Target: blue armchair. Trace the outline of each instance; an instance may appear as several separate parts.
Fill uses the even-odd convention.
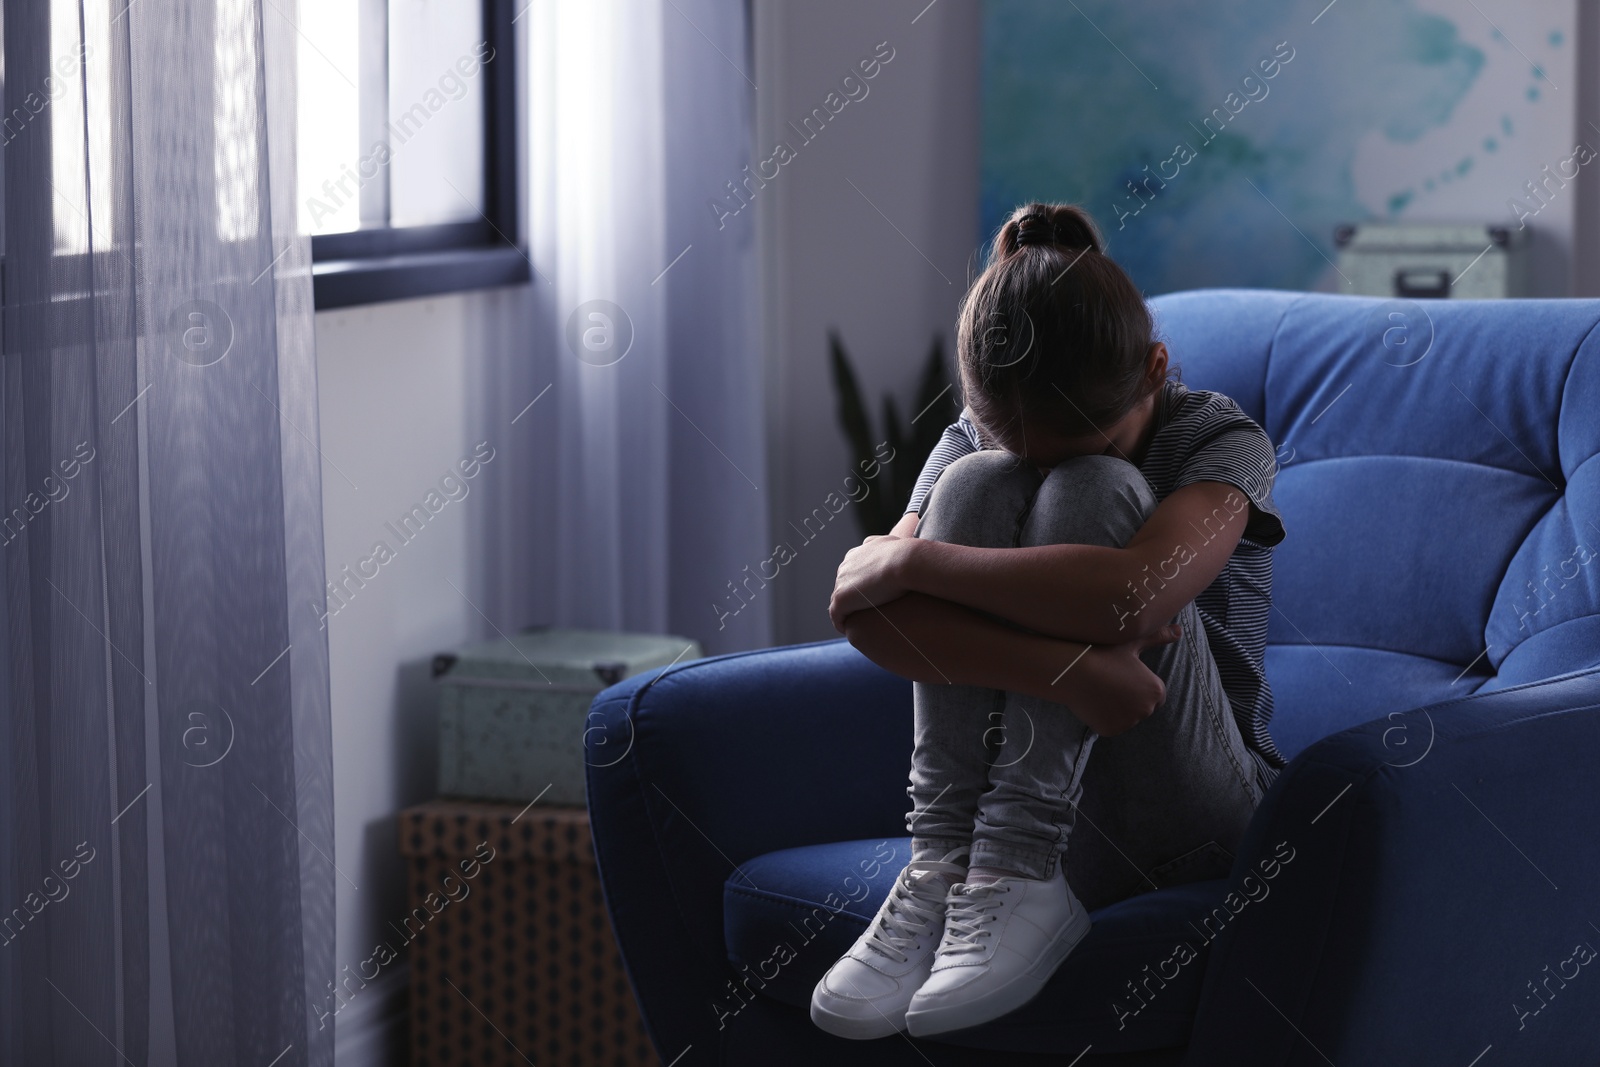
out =
[[[1035,1001],[1004,1019],[935,1040],[897,1036],[863,1044],[829,1037],[809,1023],[810,987],[869,921],[909,853],[904,823],[911,736],[910,687],[838,641],[710,658],[627,679],[595,699],[587,736],[588,800],[602,881],[628,972],[664,1065],[1180,1064],[1195,1065],[1600,1064],[1600,457],[1600,301],[1409,302],[1281,292],[1212,290],[1156,298],[1159,326],[1190,385],[1227,392],[1281,445],[1275,494],[1289,531],[1277,554],[1267,669],[1276,699],[1273,736],[1291,761],[1256,813],[1227,879],[1154,890],[1096,911],[1091,932]]]

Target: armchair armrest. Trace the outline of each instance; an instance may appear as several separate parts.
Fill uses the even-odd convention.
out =
[[[1234,897],[1196,935],[1214,941],[1189,1056],[1189,1064],[1470,1063],[1498,1064],[1600,1062],[1600,963],[1590,966],[1600,948],[1600,774],[1600,671],[1590,670],[1388,716],[1323,739],[1291,762],[1257,810],[1233,870]]]
[[[726,1001],[733,978],[723,946],[723,883],[744,860],[778,849],[840,840],[903,835],[912,737],[911,683],[882,670],[841,640],[708,658],[638,675],[600,693],[591,707],[585,737],[587,802],[601,882],[625,964],[653,1040],[665,1063],[694,1046],[677,1067],[719,1062],[717,1003]]]

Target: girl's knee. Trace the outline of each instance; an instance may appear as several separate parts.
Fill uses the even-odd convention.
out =
[[[1012,544],[1018,519],[1041,484],[1038,469],[1004,450],[983,450],[960,457],[942,470],[924,501],[917,536],[969,544]]]
[[[964,495],[988,492],[1014,484],[1024,486],[1031,494],[1039,483],[1041,477],[1037,468],[1012,453],[996,449],[984,449],[960,457],[946,466],[935,482],[934,489],[957,487]]]
[[[1121,547],[1156,509],[1155,494],[1138,468],[1124,459],[1106,455],[1090,455],[1067,459],[1052,469],[1040,487],[1024,533],[1024,544],[1077,543]]]

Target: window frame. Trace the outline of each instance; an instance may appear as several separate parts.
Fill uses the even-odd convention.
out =
[[[381,227],[311,236],[314,306],[317,311],[531,282],[531,265],[520,239],[516,88],[517,60],[512,0],[482,0],[483,35],[494,57],[484,65],[484,125],[483,210],[480,218],[466,222],[404,227]]]

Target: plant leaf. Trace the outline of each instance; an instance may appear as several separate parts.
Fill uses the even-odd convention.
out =
[[[833,375],[839,402],[838,417],[857,459],[870,457],[872,453],[871,429],[861,397],[857,380],[837,333],[829,330]]]
[[[910,454],[910,443],[902,429],[897,408],[892,398],[886,394],[883,400],[884,423],[886,430],[886,438],[893,452],[894,458],[881,476],[884,480],[883,491],[884,510],[890,515],[897,517],[904,512],[916,474],[911,468],[912,464],[920,465],[920,461]],[[885,533],[892,528],[895,519],[891,518],[887,527],[881,531]]]
[[[829,338],[832,373],[838,400],[838,418],[854,453],[853,470],[860,470],[862,463],[873,460],[874,452],[871,428],[855,374],[836,330],[829,329]],[[870,493],[856,508],[857,520],[865,535],[886,531],[877,530],[878,512],[882,504]]]
[[[941,337],[935,335],[917,394],[917,416],[909,446],[913,454],[918,457],[918,470],[936,445],[947,425],[954,420],[954,398],[943,355]]]

